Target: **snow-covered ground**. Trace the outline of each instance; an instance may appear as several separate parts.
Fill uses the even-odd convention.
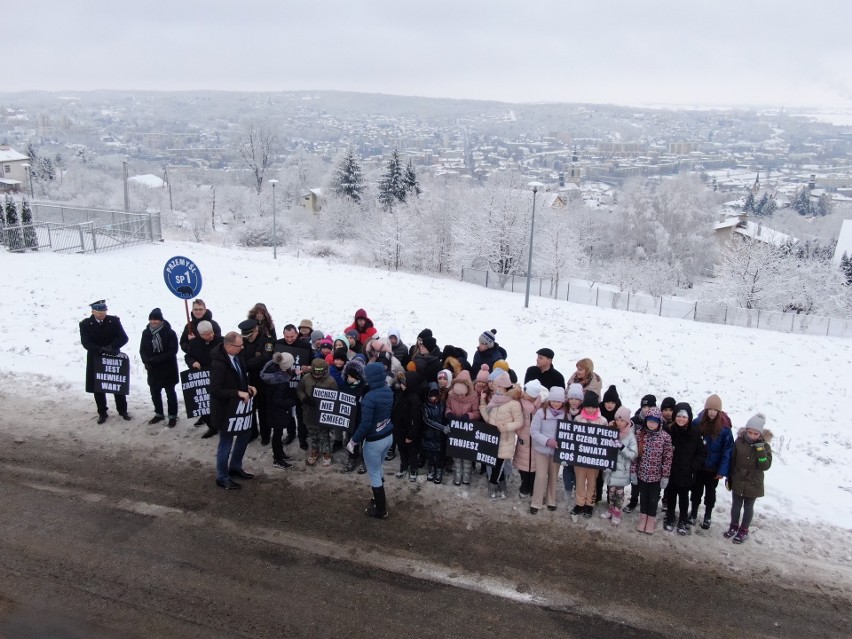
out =
[[[4,328],[0,337],[0,376],[19,390],[37,386],[39,393],[84,395],[85,354],[79,343],[78,322],[89,314],[88,302],[106,297],[111,313],[120,316],[131,340],[126,349],[132,361],[130,410],[141,417],[150,413],[150,401],[138,355],[138,341],[152,307],[159,307],[179,332],[185,305],[167,290],[161,273],[168,258],[180,254],[199,264],[205,282],[201,295],[225,331],[233,329],[255,302],[266,302],[280,332],[284,324],[309,318],[326,333],[337,333],[351,321],[356,308],[364,307],[383,336],[388,327],[399,326],[408,345],[423,327],[431,328],[440,345],[451,343],[473,352],[479,333],[494,328],[513,368],[520,373],[535,361],[535,350],[547,345],[556,352],[555,367],[569,374],[577,358],[591,357],[606,386],[615,383],[624,403],[633,410],[646,392],[690,402],[697,412],[709,394],[718,393],[737,428],[756,411],[763,411],[775,436],[773,468],[766,475],[767,496],[757,502],[754,543],[796,561],[813,562],[848,575],[852,562],[848,541],[852,523],[852,389],[852,340],[794,335],[647,316],[533,297],[525,310],[522,295],[494,291],[448,279],[410,275],[283,254],[273,261],[271,250],[253,251],[168,241],[99,255],[13,254],[0,250]],[[731,500],[721,486],[711,543],[722,545],[721,532]],[[40,401],[33,401],[31,416],[41,429],[65,429],[61,419],[40,419]],[[104,434],[123,432],[112,420]],[[441,499],[454,499],[450,490]]]

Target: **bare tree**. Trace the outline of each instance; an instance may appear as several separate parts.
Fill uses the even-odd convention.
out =
[[[275,162],[278,143],[277,137],[267,126],[251,123],[241,137],[238,148],[241,156],[255,177],[257,194],[260,195],[266,170]]]

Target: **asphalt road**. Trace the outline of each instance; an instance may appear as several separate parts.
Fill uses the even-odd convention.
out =
[[[192,637],[607,637],[849,637],[849,592],[823,592],[809,584],[779,583],[769,574],[733,576],[677,558],[612,548],[611,541],[569,530],[557,536],[524,527],[522,523],[467,520],[423,505],[399,507],[386,522],[367,519],[362,513],[368,491],[330,482],[297,487],[286,474],[261,474],[237,493],[214,488],[210,469],[196,463],[154,464],[142,452],[96,450],[80,444],[52,446],[49,439],[20,441],[0,432],[0,636],[13,638]]]

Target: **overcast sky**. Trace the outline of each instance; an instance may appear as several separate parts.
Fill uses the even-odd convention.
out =
[[[805,2],[785,0],[719,0],[698,3],[685,0],[510,0],[432,0],[425,2],[378,0],[148,0],[133,2],[125,0],[34,0],[11,3],[3,12],[1,91],[38,90],[74,91],[94,89],[343,90],[438,97],[504,100],[514,102],[601,102],[628,104],[852,106],[852,3],[847,0]]]

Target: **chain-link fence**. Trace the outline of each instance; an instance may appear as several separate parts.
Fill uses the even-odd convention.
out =
[[[4,227],[0,236],[0,242],[10,251],[19,252],[31,250],[49,250],[58,252],[97,253],[137,244],[162,240],[160,213],[128,213],[120,211],[93,209],[38,203],[31,203],[34,221],[31,225]]]
[[[852,321],[804,314],[773,312],[732,307],[717,303],[692,301],[678,298],[656,297],[647,294],[623,292],[587,281],[562,279],[558,281],[548,278],[530,277],[530,294],[577,303],[668,317],[704,322],[803,334],[845,337],[852,337]],[[526,292],[526,276],[514,275],[500,275],[489,271],[467,268],[462,271],[463,281],[494,289],[522,293]]]

